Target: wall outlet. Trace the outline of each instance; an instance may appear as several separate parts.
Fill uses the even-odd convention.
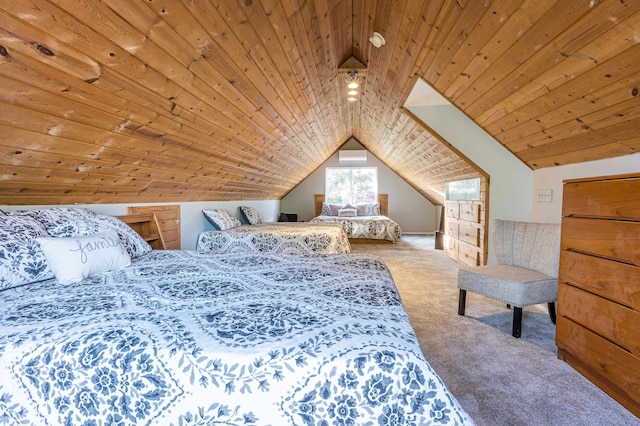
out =
[[[539,189],[537,192],[537,202],[548,202],[548,203],[552,202],[552,189]]]

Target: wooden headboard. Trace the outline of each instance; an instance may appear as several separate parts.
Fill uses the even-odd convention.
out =
[[[378,194],[378,200],[380,203],[380,211],[381,215],[388,216],[388,194]],[[315,215],[318,216],[320,215],[322,208],[322,204],[325,199],[325,194],[315,194]]]

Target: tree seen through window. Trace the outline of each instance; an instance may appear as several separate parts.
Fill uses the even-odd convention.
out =
[[[325,198],[327,202],[334,204],[354,204],[372,203],[377,201],[378,184],[377,173],[377,168],[373,167],[349,168],[342,167],[338,168],[325,168]]]

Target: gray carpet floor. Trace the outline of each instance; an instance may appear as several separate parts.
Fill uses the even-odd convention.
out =
[[[468,292],[465,317],[457,315],[458,291],[456,283],[458,267],[463,265],[435,248],[433,236],[404,236],[398,244],[352,244],[352,252],[381,256],[391,271],[426,358],[430,363],[478,426],[521,425],[575,426],[598,425],[640,425],[640,420],[565,363],[557,358],[557,348],[555,344],[555,326],[551,323],[545,305],[524,308],[522,338],[516,339],[511,336],[512,312],[503,304]]]

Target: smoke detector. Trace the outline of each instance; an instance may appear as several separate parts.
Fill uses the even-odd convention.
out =
[[[374,47],[379,48],[385,44],[386,42],[384,38],[380,33],[376,32],[374,32],[372,36],[369,39],[370,42]]]

